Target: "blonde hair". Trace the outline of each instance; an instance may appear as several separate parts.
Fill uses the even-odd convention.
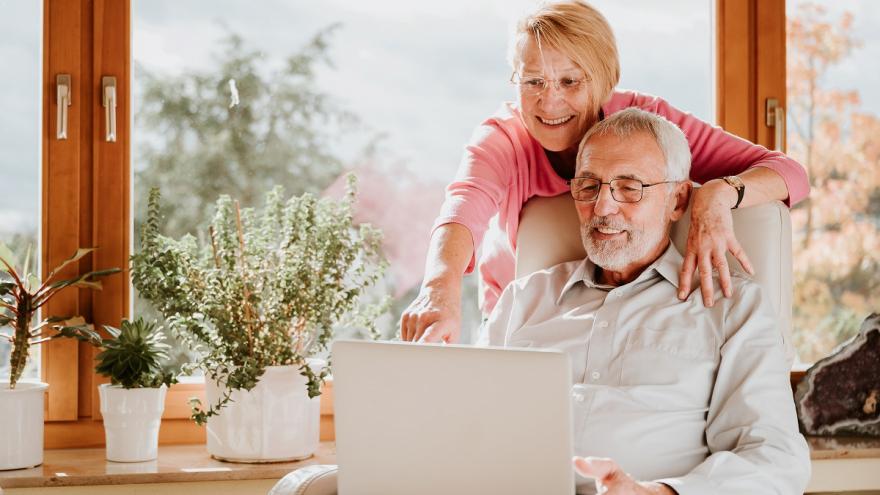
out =
[[[547,46],[562,52],[588,76],[591,99],[591,111],[598,113],[599,107],[608,101],[620,78],[620,68],[618,52],[614,35],[605,17],[596,9],[582,0],[561,0],[542,4],[534,11],[521,18],[517,24],[509,48],[508,59],[513,69],[517,70],[525,43],[529,36],[533,38],[539,47]]]
[[[626,139],[636,133],[647,133],[652,136],[660,149],[666,162],[666,180],[673,181],[682,181],[688,179],[691,165],[691,151],[685,135],[679,127],[662,116],[633,107],[631,107],[613,114],[595,125],[585,134],[580,144],[577,157],[577,170],[579,171],[588,164],[590,157],[590,152],[588,143],[591,138],[612,134],[622,139]]]

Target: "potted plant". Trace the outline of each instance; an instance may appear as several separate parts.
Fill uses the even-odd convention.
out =
[[[208,427],[208,452],[216,458],[233,461],[258,462],[299,459],[311,456],[319,444],[319,388],[330,369],[313,357],[327,348],[335,326],[344,320],[375,331],[374,320],[387,302],[367,307],[358,302],[363,291],[377,281],[386,266],[380,255],[381,233],[367,225],[353,225],[354,180],[351,176],[344,200],[319,199],[307,194],[284,201],[280,186],[269,193],[261,210],[243,209],[227,196],[220,197],[204,243],[188,235],[176,241],[159,234],[159,192],[151,191],[140,251],[131,257],[133,286],[164,315],[173,333],[201,355],[197,364],[206,374],[206,408],[196,399],[191,400],[193,420]]]
[[[56,280],[61,270],[83,258],[94,249],[78,249],[76,253],[50,272],[43,282],[29,272],[30,256],[26,254],[22,272],[16,271],[13,253],[4,245],[0,243],[0,337],[11,344],[9,379],[0,381],[0,451],[0,470],[27,468],[41,464],[43,459],[43,438],[44,394],[49,385],[41,382],[19,382],[28,360],[30,347],[55,338],[70,337],[95,343],[100,342],[100,336],[80,317],[67,317],[52,316],[46,317],[38,324],[32,327],[32,321],[38,310],[62,290],[69,287],[85,288],[101,290],[101,283],[96,279],[120,271],[116,269],[93,271],[68,279]],[[7,328],[11,329],[10,333],[3,332]]]
[[[176,374],[163,368],[163,363],[168,361],[168,345],[164,343],[159,324],[138,319],[134,321],[123,320],[119,329],[108,326],[103,327],[112,336],[101,341],[102,350],[96,357],[96,372],[109,378],[112,382],[99,385],[100,405],[105,432],[107,460],[118,462],[138,462],[156,459],[158,451],[158,436],[167,387],[176,382]]]

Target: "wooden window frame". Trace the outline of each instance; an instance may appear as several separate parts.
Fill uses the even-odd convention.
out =
[[[68,276],[80,271],[110,267],[123,267],[123,274],[103,279],[103,291],[69,290],[46,305],[46,314],[80,314],[100,328],[104,324],[117,326],[122,318],[129,317],[130,286],[127,267],[131,244],[130,147],[130,2],[115,0],[44,0],[43,39],[43,69],[42,256],[43,276],[78,247],[94,246],[100,248],[68,270]],[[107,381],[94,373],[95,349],[86,344],[64,339],[48,342],[41,351],[42,379],[51,385],[47,391],[45,445],[49,448],[99,446],[104,442],[97,385]],[[205,431],[190,421],[185,399],[193,395],[203,395],[203,384],[178,384],[169,391],[160,437],[162,444],[205,442]],[[69,110],[69,139],[61,141],[55,139],[53,131],[56,124],[55,78],[57,74],[70,74],[72,79],[72,104]],[[101,83],[102,76],[116,77],[118,95],[116,143],[103,140],[104,119]]]
[[[127,267],[131,244],[130,123],[131,0],[44,0],[42,179],[42,264],[44,272],[70,255],[77,247],[96,246],[100,248],[69,271],[114,267],[124,268],[123,274],[105,279],[103,291],[67,291],[45,307],[49,314],[81,314],[98,327],[104,324],[116,325],[130,313],[130,287]],[[772,148],[773,131],[764,124],[764,101],[771,96],[785,104],[785,0],[716,0],[716,116],[718,125],[749,140]],[[43,346],[41,378],[50,384],[47,394],[45,444],[47,448],[99,446],[104,442],[97,385],[105,381],[94,373],[94,349],[88,345],[58,339]],[[204,443],[205,431],[191,422],[184,398],[204,395],[203,384],[177,384],[169,390],[160,436],[161,444]],[[73,103],[69,111],[69,140],[59,141],[54,138],[56,103],[54,94],[56,74],[71,74],[73,82]],[[101,77],[116,76],[119,98],[117,110],[117,141],[109,144],[102,139]],[[322,401],[322,439],[333,439],[332,383],[325,391]]]

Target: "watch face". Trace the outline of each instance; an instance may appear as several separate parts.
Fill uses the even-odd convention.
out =
[[[728,176],[724,177],[725,182],[726,181],[732,186],[738,189],[744,187],[744,183],[740,177],[736,176]]]

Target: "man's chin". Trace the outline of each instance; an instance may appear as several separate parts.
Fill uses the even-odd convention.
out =
[[[585,245],[589,248],[588,251],[591,251],[603,257],[608,257],[627,249],[629,243],[627,238],[618,234],[618,237],[607,239],[600,239],[593,235],[589,236]]]
[[[606,271],[617,272],[622,271],[629,265],[629,261],[618,257],[604,256],[588,253],[589,260],[596,266]]]

